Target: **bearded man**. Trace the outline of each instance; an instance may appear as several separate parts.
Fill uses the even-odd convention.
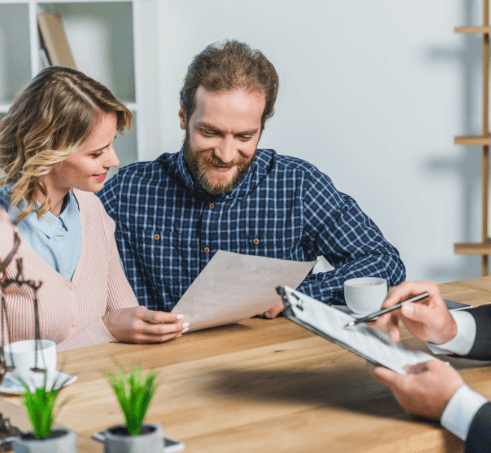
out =
[[[390,288],[405,279],[405,269],[396,249],[388,243],[372,220],[364,214],[352,198],[336,190],[330,179],[311,164],[299,159],[280,155],[270,149],[256,149],[266,122],[273,115],[279,84],[278,76],[274,67],[261,52],[237,41],[211,45],[195,57],[188,69],[180,95],[180,127],[186,132],[181,152],[162,155],[154,161],[130,164],[109,180],[99,195],[108,213],[116,223],[116,239],[127,277],[140,303],[154,310],[170,311],[202,270],[218,250],[289,260],[309,261],[323,255],[335,268],[328,272],[308,275],[297,290],[326,303],[344,303],[343,284],[346,279],[368,276],[385,278]],[[281,302],[263,315],[273,319],[283,310]]]

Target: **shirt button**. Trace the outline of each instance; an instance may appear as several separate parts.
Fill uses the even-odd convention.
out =
[[[205,252],[203,253],[207,253],[206,254],[210,252],[210,249],[207,247],[205,247],[203,251]]]
[[[160,239],[160,235],[159,234],[155,234],[153,238],[154,238],[154,240],[158,241]]]
[[[70,284],[69,287],[70,291],[71,290],[75,289],[75,285],[74,284]]]
[[[209,206],[210,209],[213,209],[214,208],[214,204],[212,203],[210,203]]]
[[[254,244],[257,245],[258,245],[260,241],[259,240],[258,238],[255,238],[253,241]]]
[[[72,327],[76,327],[77,326],[77,322],[73,321],[75,322],[72,322]]]

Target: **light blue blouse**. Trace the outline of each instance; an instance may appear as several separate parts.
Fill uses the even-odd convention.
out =
[[[71,280],[78,264],[82,246],[82,227],[78,202],[70,191],[66,196],[70,198],[62,213],[57,217],[50,212],[45,213],[38,221],[37,214],[33,210],[18,226],[19,232],[31,247],[54,269],[66,278]],[[5,189],[0,189],[0,205],[15,223],[19,211],[17,209],[9,210],[9,203],[6,196],[11,185],[7,185]],[[35,208],[40,207],[37,202]]]

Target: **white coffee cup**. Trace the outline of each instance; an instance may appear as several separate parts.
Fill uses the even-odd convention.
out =
[[[31,391],[44,385],[44,373],[31,371],[36,366],[40,369],[45,369],[47,372],[47,388],[50,389],[56,369],[57,363],[57,358],[56,343],[50,340],[26,340],[8,344],[4,348],[4,354],[7,366],[14,366],[12,373],[14,377],[20,378],[30,387]],[[37,362],[36,359],[36,350],[37,352]]]
[[[366,315],[380,310],[383,302],[387,294],[387,282],[385,279],[372,277],[364,277],[347,280],[344,283],[344,295],[346,303],[349,309],[356,314]]]

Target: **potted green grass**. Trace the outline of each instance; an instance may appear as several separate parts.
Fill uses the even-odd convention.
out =
[[[20,378],[17,378],[27,390],[21,394],[22,401],[30,420],[33,431],[19,436],[13,443],[14,453],[56,453],[77,452],[77,434],[73,431],[62,429],[52,429],[55,417],[54,410],[55,403],[59,394],[60,390],[51,389],[49,392],[46,388],[46,376],[45,374],[44,386],[33,391],[30,390],[28,385]]]
[[[125,373],[118,367],[117,374],[106,373],[117,398],[125,419],[125,425],[117,426],[107,430],[105,438],[105,453],[162,452],[163,448],[162,432],[159,424],[144,424],[143,422],[151,401],[159,385],[156,381],[157,375],[156,371],[150,370],[144,378],[141,366],[131,368],[129,372]]]

